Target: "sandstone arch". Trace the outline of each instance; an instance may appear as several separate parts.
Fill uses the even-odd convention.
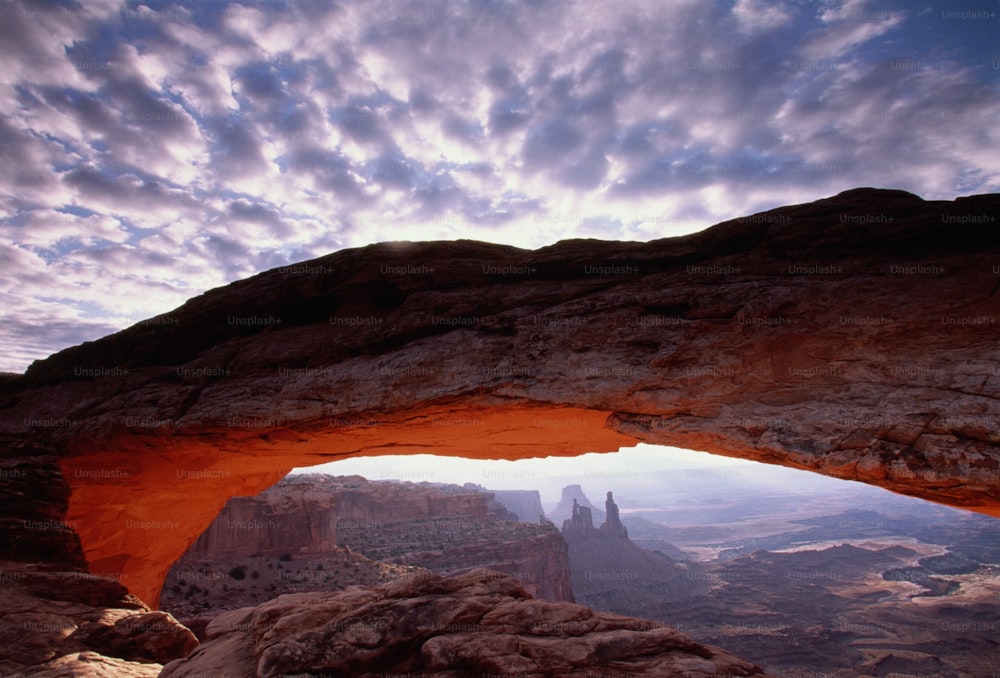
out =
[[[273,270],[194,298],[176,310],[95,342],[67,349],[0,383],[0,427],[6,463],[56,459],[72,492],[67,506],[52,472],[53,498],[35,501],[40,515],[61,516],[78,536],[91,571],[121,578],[135,594],[155,605],[165,572],[232,495],[258,493],[291,469],[346,455],[429,452],[493,459],[606,451],[645,441],[792,466],[1000,516],[1000,298],[999,194],[932,203],[901,191],[858,189],[810,204],[787,207],[724,223],[696,235],[643,243],[568,241],[535,251],[468,241],[378,245],[340,252],[294,267]],[[27,557],[34,536],[10,522],[3,533],[9,557]]]

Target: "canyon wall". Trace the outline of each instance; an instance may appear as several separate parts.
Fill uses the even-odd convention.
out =
[[[567,545],[554,526],[501,520],[490,508],[490,495],[453,486],[365,481],[359,478],[345,479],[335,478],[324,482],[343,484],[335,493],[338,516],[338,542],[370,558],[395,564],[415,565],[446,574],[463,572],[476,567],[485,567],[515,579],[534,597],[556,601],[573,601]]]
[[[313,554],[331,552],[337,545],[336,532],[337,515],[333,496],[310,483],[290,482],[280,485],[280,492],[273,488],[253,497],[235,497],[229,500],[216,518],[188,550],[188,554],[200,558],[210,558],[234,555],[253,555],[258,554],[277,557],[287,554]]]
[[[296,266],[277,269],[204,293],[179,308],[111,336],[59,352],[20,375],[0,378],[0,435],[5,457],[21,457],[26,439],[52,453],[70,490],[67,510],[53,519],[71,525],[79,544],[92,572],[117,573],[137,595],[154,604],[167,569],[209,524],[230,496],[258,493],[292,469],[345,456],[424,453],[503,459],[615,450],[638,442],[659,443],[805,469],[1000,516],[1000,372],[997,343],[1000,314],[1000,195],[984,195],[930,202],[903,191],[856,189],[829,198],[732,220],[693,235],[642,243],[574,240],[533,251],[477,242],[389,243],[342,251]],[[18,527],[3,537],[15,553],[29,547]]]
[[[531,595],[543,599],[573,602],[567,545],[555,527],[513,522],[499,518],[491,506],[491,494],[454,486],[367,480],[358,476],[337,477],[315,474],[298,474],[289,476],[256,497],[233,497],[174,568],[187,573],[216,562],[216,569],[235,558],[263,557],[299,560],[299,556],[332,554],[341,546],[372,559],[396,565],[414,565],[447,575],[483,566],[519,581]]]
[[[516,515],[521,522],[539,522],[544,515],[544,510],[542,506],[540,495],[537,490],[487,490],[494,495],[495,499],[505,506],[508,510]]]

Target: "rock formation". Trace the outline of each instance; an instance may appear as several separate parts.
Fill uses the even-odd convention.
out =
[[[363,678],[390,675],[421,675],[440,678],[488,675],[579,678],[602,675],[660,678],[667,676],[762,676],[760,668],[714,647],[702,645],[668,627],[638,619],[593,611],[577,604],[534,600],[520,585],[502,574],[482,569],[451,578],[430,574],[412,575],[376,588],[283,596],[258,607],[232,611],[217,618],[208,626],[208,641],[186,659],[165,666],[162,678],[223,675],[271,677],[298,675],[339,675]]]
[[[574,511],[574,506],[578,505],[587,509],[591,515],[591,519],[599,524],[605,520],[606,514],[591,503],[584,493],[580,484],[572,484],[563,487],[559,503],[547,516],[557,524],[572,518]]]
[[[211,608],[224,609],[235,607],[227,600],[256,604],[289,590],[326,590],[336,588],[339,582],[372,583],[372,573],[397,577],[409,571],[404,567],[388,568],[381,564],[421,567],[447,575],[485,566],[516,579],[536,598],[573,602],[567,544],[553,527],[507,521],[495,515],[492,494],[453,485],[366,480],[359,476],[341,477],[296,473],[255,497],[237,497],[229,501],[216,519],[172,569],[167,581],[172,585],[197,579],[195,594]],[[338,553],[344,549],[371,560],[352,560],[352,581],[329,568],[347,561]],[[250,568],[254,581],[229,577],[231,567]],[[304,580],[313,588],[295,586],[304,562],[310,564]],[[214,575],[213,580],[193,574],[203,570]],[[171,605],[180,605],[180,591],[171,597]],[[275,566],[281,576],[275,579]]]
[[[566,542],[554,527],[501,520],[489,509],[491,494],[472,492],[453,486],[363,481],[357,478],[350,492],[337,492],[335,499],[340,525],[337,542],[374,559],[394,564],[413,565],[448,574],[484,566],[517,579],[533,596],[554,601],[573,601]]]
[[[414,566],[395,565],[373,560],[342,546],[328,552],[278,556],[258,554],[248,555],[227,554],[211,557],[186,554],[173,566],[168,574],[160,601],[162,609],[169,612],[200,639],[204,639],[206,626],[218,615],[229,610],[259,605],[280,595],[306,592],[343,590],[353,586],[370,586],[385,583],[422,569]]]
[[[544,515],[544,510],[542,506],[539,490],[487,490],[494,495],[495,499],[501,503],[517,516],[518,520],[525,522],[540,522],[540,517]]]
[[[487,505],[489,509],[498,519],[503,520],[517,522],[537,522],[537,518],[535,521],[522,521],[519,515],[508,508],[506,504],[498,500],[493,492],[488,492],[483,486],[472,483],[464,483],[461,487],[477,492],[487,494]]]
[[[562,527],[562,533],[568,542],[596,537],[597,533],[593,525],[593,520],[591,511],[588,507],[579,505],[578,501],[574,497],[573,501],[570,518],[564,521]]]
[[[574,591],[579,601],[598,609],[620,613],[631,611],[660,610],[671,601],[703,592],[707,589],[701,576],[701,566],[696,563],[680,563],[662,553],[646,551],[630,541],[611,491],[607,491],[605,519],[598,529],[593,526],[590,509],[583,504],[591,504],[578,485],[564,487],[563,497],[573,496],[572,516],[563,522],[562,534],[568,544],[570,569]]]
[[[72,493],[65,514],[59,507],[65,498],[32,496],[23,509],[34,516],[47,503],[52,521],[71,526],[44,534],[22,530],[20,504],[2,529],[8,557],[21,558],[38,548],[70,555],[77,537],[91,572],[120,574],[132,591],[155,606],[166,571],[234,494],[256,494],[296,467],[346,456],[429,452],[500,459],[616,450],[642,440],[815,471],[1000,516],[1000,382],[996,354],[1000,296],[1000,194],[928,202],[904,191],[857,189],[811,203],[784,207],[723,223],[697,234],[645,243],[573,240],[534,251],[478,242],[388,243],[340,252],[211,290],[173,311],[34,363],[24,375],[0,380],[0,458],[12,459],[34,477],[30,458],[55,458]]]
[[[42,570],[38,566],[0,562],[0,675],[54,678],[69,676],[156,677],[165,663],[183,657],[198,644],[192,633],[164,612],[152,611],[133,596],[118,582],[84,573]]]
[[[604,521],[598,529],[594,528],[591,504],[579,485],[571,485],[563,488],[563,498],[572,497],[571,516],[563,522],[562,531],[563,536],[570,542],[579,540],[599,538],[628,539],[628,533],[620,518],[618,506],[613,499],[613,492],[608,490],[605,505]]]
[[[46,562],[49,566],[71,571],[86,571],[87,563],[80,546],[74,525],[66,521],[70,493],[70,489],[60,469],[57,456],[30,441],[4,438],[0,435],[0,558],[24,562]]]
[[[621,521],[617,504],[613,501],[613,492],[608,490],[605,504],[606,508],[606,519],[599,529],[602,535],[608,537],[618,539],[628,539],[628,533]]]
[[[215,558],[227,555],[249,555],[258,554],[279,557],[286,554],[323,554],[335,549],[337,544],[337,516],[333,494],[309,482],[304,482],[293,478],[253,497],[235,497],[229,500],[216,518],[191,546],[187,553],[195,557]]]

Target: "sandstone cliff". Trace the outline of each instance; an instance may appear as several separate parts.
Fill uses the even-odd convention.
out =
[[[336,529],[337,515],[333,495],[314,483],[289,480],[254,497],[235,497],[229,500],[219,515],[186,552],[195,557],[217,557],[229,555],[248,555],[259,554],[278,557],[284,554],[305,554],[326,553],[334,549],[337,543]]]
[[[234,497],[185,555],[173,567],[166,581],[172,592],[164,602],[187,619],[196,614],[264,602],[275,595],[296,590],[331,590],[351,584],[376,583],[400,576],[417,567],[448,574],[485,566],[518,580],[534,597],[559,601],[573,601],[566,542],[554,527],[513,522],[500,518],[492,505],[492,494],[455,486],[367,480],[359,476],[341,477],[312,474],[289,476],[256,497]],[[243,571],[237,579],[228,574],[233,567]]]
[[[593,523],[599,525],[605,520],[605,513],[593,504],[587,498],[579,484],[573,484],[563,487],[559,503],[547,516],[554,524],[561,525],[564,521],[572,518],[574,511],[574,505],[579,506],[587,509]]]
[[[614,500],[612,491],[607,491],[605,504],[606,508],[605,512],[606,518],[599,529],[602,536],[607,538],[623,540],[628,538],[628,531],[621,522],[619,509]]]
[[[216,518],[168,572],[160,604],[201,637],[208,622],[222,611],[260,604],[278,595],[305,591],[342,589],[352,585],[370,585],[386,582],[411,572],[414,568],[374,561],[337,544],[337,490],[367,482],[359,478],[346,478],[343,483],[332,483],[324,476],[297,476],[290,476],[256,497],[233,497]],[[347,520],[343,523],[349,531],[357,523]]]
[[[516,579],[534,596],[548,600],[573,601],[566,542],[552,526],[501,520],[489,509],[490,495],[458,488],[402,483],[370,482],[353,478],[349,486],[335,493],[339,521],[338,542],[371,558],[391,563],[420,566],[446,575],[476,567],[488,567]]]
[[[1000,195],[931,202],[901,191],[857,189],[824,199],[725,222],[698,234],[646,243],[569,241],[535,251],[475,242],[384,244],[330,254],[295,270],[277,269],[203,294],[163,317],[35,362],[23,376],[0,380],[0,431],[8,454],[27,438],[55,457],[72,492],[67,512],[55,518],[73,526],[91,571],[124,573],[136,594],[155,604],[167,567],[187,548],[232,494],[256,494],[293,468],[348,455],[431,452],[497,458],[608,451],[643,440],[807,469],[1000,516],[1000,396],[996,357],[1000,272]],[[22,554],[32,540],[8,530],[4,539]]]
[[[612,492],[608,490],[605,505],[605,519],[598,528],[594,526],[589,501],[578,484],[565,487],[563,497],[572,497],[571,516],[563,522],[561,531],[569,546],[569,559],[573,585],[578,601],[597,609],[624,614],[647,614],[668,608],[670,602],[707,592],[708,588],[701,563],[679,562],[659,552],[646,551],[629,540],[627,530],[621,522],[618,507],[614,501]]]
[[[489,490],[499,502],[516,515],[520,521],[537,523],[545,515],[539,492],[535,490]]]
[[[418,675],[441,678],[488,675],[579,678],[607,675],[661,678],[672,676],[763,676],[762,670],[715,647],[702,645],[672,629],[653,622],[594,611],[572,603],[535,600],[513,580],[489,570],[476,570],[450,579],[430,574],[412,575],[379,587],[332,593],[286,595],[260,606],[226,613],[209,624],[208,641],[188,658],[166,666],[162,678],[179,678],[216,675],[268,678],[295,675],[331,675],[367,678],[390,675]]]

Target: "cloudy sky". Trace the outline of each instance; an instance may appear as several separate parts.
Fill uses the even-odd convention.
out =
[[[292,473],[324,473],[332,475],[360,475],[372,480],[392,479],[418,483],[422,482],[462,484],[470,482],[495,490],[514,489],[537,489],[545,503],[558,503],[563,486],[579,483],[591,499],[602,503],[607,490],[622,491],[617,496],[634,498],[661,495],[665,490],[665,479],[681,484],[667,494],[705,492],[706,484],[724,488],[727,483],[753,487],[762,492],[774,487],[841,491],[848,486],[855,492],[861,484],[827,477],[810,472],[672,447],[639,443],[636,447],[621,449],[617,452],[589,453],[574,457],[551,457],[522,459],[514,461],[445,457],[425,454],[401,456],[357,457],[296,470]],[[877,490],[875,494],[892,494],[885,490]]]
[[[862,185],[903,188],[933,199],[1000,190],[1000,3],[995,0],[582,0],[303,0],[299,2],[122,2],[118,0],[0,2],[0,370],[22,371],[30,361],[170,309],[197,293],[269,268],[376,241],[475,238],[533,248],[571,237],[643,240],[698,230],[712,223],[782,204],[804,202]]]

